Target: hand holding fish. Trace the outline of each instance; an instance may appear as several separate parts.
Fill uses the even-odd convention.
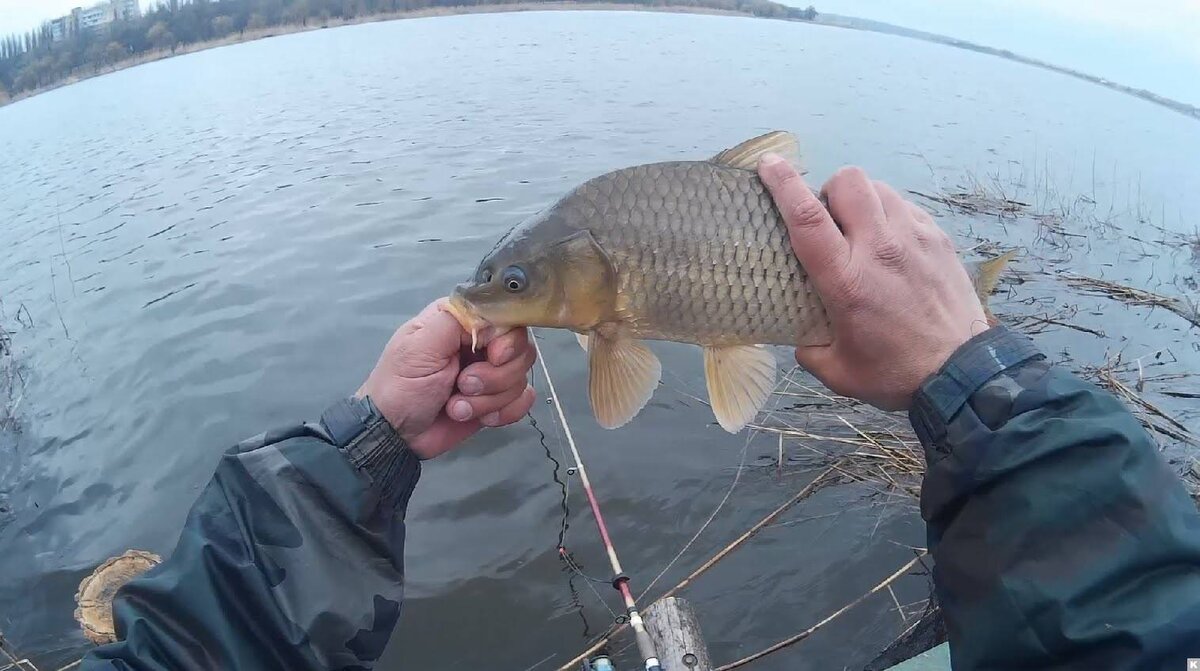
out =
[[[829,205],[827,209],[788,162],[770,154],[761,160],[758,170],[787,225],[793,249],[821,297],[831,325],[832,339],[829,344],[797,347],[796,360],[832,390],[887,410],[907,409],[918,386],[933,373],[968,339],[988,328],[986,312],[949,236],[922,210],[882,182],[870,180],[862,169],[852,166],[838,171],[821,189]]]
[[[477,353],[471,351],[471,337],[456,320],[442,309],[444,301],[436,301],[399,328],[389,341],[373,371],[356,394],[368,397],[420,458],[428,459],[446,452],[483,427],[503,426],[516,422],[526,414],[534,402],[534,391],[527,383],[527,375],[536,358],[526,330],[519,328],[495,337],[493,331],[485,331],[480,339],[481,350]]]

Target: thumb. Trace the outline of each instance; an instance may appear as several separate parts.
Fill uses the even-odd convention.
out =
[[[461,348],[464,331],[455,318],[441,309],[438,303],[433,303],[397,331],[387,348],[393,353],[392,359],[401,370],[404,377],[413,377],[431,374],[444,368],[451,358],[457,359]]]
[[[461,347],[464,330],[455,318],[447,312],[437,309],[428,312],[424,312],[414,320],[414,330],[411,335],[411,339],[414,345],[418,345],[420,349],[447,355],[459,353]]]
[[[758,168],[759,177],[770,193],[776,208],[786,224],[794,253],[817,287],[819,292],[825,293],[836,285],[849,253],[849,244],[819,197],[809,188],[795,168],[780,156],[767,154],[761,158]]]

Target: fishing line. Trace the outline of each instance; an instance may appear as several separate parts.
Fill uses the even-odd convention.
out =
[[[561,495],[559,504],[562,512],[556,547],[559,559],[563,564],[563,570],[571,574],[567,584],[571,602],[583,624],[583,638],[591,636],[591,626],[587,619],[583,604],[574,583],[576,578],[583,578],[590,591],[616,621],[619,617],[603,597],[591,583],[595,582],[607,584],[608,581],[588,575],[566,547],[565,538],[570,525],[569,520],[570,511],[568,503],[569,491],[569,479],[565,482],[558,476],[563,464],[554,457],[547,442],[547,437],[530,410],[527,416],[533,429],[538,433],[539,441],[547,457],[553,464],[552,478],[559,486]],[[560,439],[558,443],[565,462],[566,456],[561,447],[563,441]],[[555,424],[556,433],[561,434]],[[574,472],[572,467],[568,472]]]
[[[741,451],[740,461],[734,477],[724,496],[703,524],[678,552],[650,582],[639,596],[639,598],[644,598],[654,586],[675,564],[690,548],[716,517],[730,498],[740,479],[744,469],[745,461],[749,446],[754,434],[752,432],[747,438]]]
[[[557,541],[557,551],[565,551],[565,538],[569,525],[568,491],[566,483],[560,479],[559,474],[561,463],[552,454],[546,439],[546,435],[539,426],[531,411],[526,414],[532,427],[538,434],[540,443],[545,452],[546,457],[553,463],[552,477],[554,482],[558,484],[561,492],[560,505],[562,516]]]
[[[745,469],[746,457],[751,442],[761,431],[757,429],[751,429],[745,441],[740,454],[740,460],[733,479],[723,497],[703,524],[645,588],[638,598],[643,600],[651,589],[678,561],[691,547],[694,543],[711,524],[726,504],[737,486]],[[789,391],[793,383],[792,377],[790,373],[784,376],[783,383],[786,385],[782,391]],[[682,390],[672,388],[676,392],[694,399],[708,405],[704,400]],[[773,418],[780,402],[776,400],[772,409],[767,411],[766,418]],[[680,378],[672,373],[671,374],[681,385],[686,383]]]
[[[565,551],[565,547],[560,550],[560,558],[567,566],[567,567],[577,575],[593,583],[610,584],[611,581],[600,578],[593,577],[584,572],[581,565],[574,559],[574,554]]]
[[[584,583],[613,619],[617,619],[617,613],[592,585],[592,582],[608,582],[583,573],[583,567],[575,561],[575,556],[566,549],[566,530],[571,527],[570,518],[571,510],[567,502],[569,490],[563,480],[558,477],[558,472],[563,466],[550,451],[550,445],[546,441],[546,432],[541,430],[531,408],[526,415],[529,419],[529,424],[538,434],[538,441],[546,452],[546,458],[555,465],[551,476],[562,494],[558,501],[559,508],[563,510],[563,516],[558,525],[558,542],[556,546],[558,553],[558,561],[563,563],[563,570],[570,574],[566,579],[566,590],[570,595],[571,604],[583,625],[583,634],[584,640],[592,634],[592,623],[588,622],[587,613],[583,613],[583,602],[575,585],[575,577],[583,577]]]
[[[576,468],[600,535],[608,556],[613,575],[611,585],[620,592],[625,605],[629,623],[634,630],[640,656],[644,661],[644,668],[648,671],[661,671],[661,666],[656,653],[629,586],[629,576],[624,573],[596,497],[586,468],[582,460],[556,390],[544,356],[541,352],[537,337],[531,337],[537,357],[548,387],[550,398],[555,408]]]
[[[620,624],[624,622],[623,616],[614,611],[608,603],[595,587],[595,583],[608,584],[608,581],[591,577],[582,572],[572,560],[561,556],[565,565],[563,570],[571,572],[571,576],[568,579],[568,586],[577,598],[573,581],[576,577],[581,577],[585,579],[584,583],[596,598],[597,601],[601,603],[616,623]],[[582,609],[580,610],[581,618],[583,615]]]
[[[554,428],[555,442],[558,448],[561,458],[561,463],[558,460],[551,459],[555,462],[557,475],[557,468],[563,463],[569,463],[570,460],[565,447],[565,442],[562,431],[557,422],[551,422]],[[569,499],[571,491],[571,478],[568,477],[565,481],[565,498]],[[576,467],[569,464],[566,468],[566,474],[570,476],[574,475],[576,471]],[[565,545],[565,530],[561,540],[560,545]],[[545,434],[543,433],[543,447],[549,452],[549,448],[544,443]],[[547,398],[547,404],[551,404],[551,400]],[[530,337],[536,337],[531,334]]]
[[[584,612],[584,607],[580,596],[574,582],[576,576],[572,574],[568,578],[567,584],[570,597],[570,602],[580,619],[583,626],[581,637],[587,639],[591,634],[591,626]]]

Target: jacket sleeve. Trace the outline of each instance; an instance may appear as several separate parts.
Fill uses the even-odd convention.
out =
[[[404,512],[420,471],[419,461],[368,400],[348,400],[330,408],[320,422],[261,435],[235,446],[223,456],[212,479],[191,510],[174,552],[159,566],[120,589],[113,604],[118,642],[95,649],[83,660],[82,669],[194,670],[229,669],[370,669],[381,653],[398,619],[403,593]]]
[[[934,563],[935,588],[946,618],[954,669],[1047,669],[1051,668],[1184,669],[1187,657],[1200,657],[1200,514],[1144,429],[1115,397],[1050,364],[1028,339],[998,326],[969,341],[919,390],[909,415],[925,449],[927,464],[921,503]]]

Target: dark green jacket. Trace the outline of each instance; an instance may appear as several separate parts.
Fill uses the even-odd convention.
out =
[[[954,669],[1186,669],[1187,657],[1200,657],[1200,515],[1175,474],[1169,469],[1146,431],[1115,397],[1052,365],[1024,337],[997,327],[967,342],[919,392],[909,416],[925,448],[927,467],[921,504],[935,565],[934,580],[948,628]]]
[[[1200,657],[1200,516],[1140,425],[1115,398],[1049,365],[1027,340],[998,327],[964,345],[918,395],[910,415],[930,461],[921,504],[936,562],[935,581],[947,620],[955,669],[1185,669],[1185,656]],[[189,516],[177,548],[161,566],[120,590],[114,609],[120,641],[93,651],[84,659],[83,669],[370,669],[397,623],[403,591],[404,509],[419,475],[419,463],[378,415],[363,403],[343,402],[324,414],[320,425],[306,425],[248,440],[228,453]]]
[[[235,446],[221,460],[213,478],[191,510],[174,553],[159,566],[120,590],[113,607],[119,641],[96,649],[84,658],[82,669],[234,671],[244,669],[303,671],[311,669],[367,670],[379,658],[397,622],[403,597],[404,513],[421,465],[378,412],[366,402],[344,401],[324,413],[321,423],[266,433]]]

